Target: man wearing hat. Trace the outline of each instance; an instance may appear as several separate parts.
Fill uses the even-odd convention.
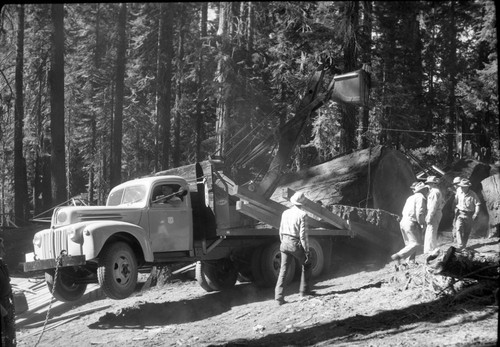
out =
[[[437,248],[437,239],[438,229],[442,216],[442,212],[445,202],[444,198],[438,186],[438,180],[436,176],[429,176],[425,182],[429,188],[429,192],[427,198],[427,205],[426,226],[424,240],[424,253],[428,253]]]
[[[294,205],[282,213],[279,234],[281,243],[280,247],[281,257],[281,265],[279,274],[275,289],[275,299],[279,305],[285,304],[284,295],[285,278],[290,266],[288,265],[296,258],[302,266],[302,271],[300,285],[300,293],[302,297],[313,294],[310,290],[310,281],[312,270],[309,260],[309,243],[307,231],[307,214],[301,209],[302,203],[305,197],[303,192],[297,192],[291,197],[290,202]]]
[[[470,190],[471,182],[467,179],[463,178],[458,185],[459,188],[456,197],[456,207],[458,214],[455,225],[455,231],[458,248],[461,249],[465,248],[472,229],[473,222],[478,216],[480,208],[480,200],[474,191]]]
[[[414,194],[407,199],[402,212],[402,218],[400,224],[401,230],[405,244],[405,247],[398,252],[392,255],[391,258],[399,262],[401,259],[414,257],[421,243],[422,237],[422,232],[425,228],[426,206],[426,196],[428,187],[423,182],[419,182],[413,187]]]
[[[453,240],[455,243],[456,239],[455,229],[456,220],[458,216],[458,210],[456,209],[457,203],[457,196],[459,189],[458,185],[460,182],[462,178],[460,176],[456,176],[453,180],[452,185],[452,187],[448,189],[453,192],[454,200],[453,204],[454,208],[454,212],[452,226],[452,234]]]

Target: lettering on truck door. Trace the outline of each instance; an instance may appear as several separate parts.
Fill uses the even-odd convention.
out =
[[[188,201],[188,195],[180,197],[171,194],[178,192],[180,185],[176,184],[160,184],[153,188],[153,194],[150,202],[149,217],[149,228],[151,241],[153,252],[185,251],[191,249],[192,240],[191,225],[191,207]]]

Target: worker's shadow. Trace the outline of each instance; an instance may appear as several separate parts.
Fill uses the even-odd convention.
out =
[[[168,292],[165,293],[166,302],[158,303],[140,302],[116,312],[109,312],[100,317],[98,321],[87,326],[92,329],[125,328],[141,328],[151,326],[162,326],[197,321],[221,314],[232,309],[233,307],[250,303],[273,299],[274,290],[269,288],[262,289],[250,284],[245,283],[238,285],[231,289],[220,292],[210,293],[193,299],[174,301],[168,301]]]

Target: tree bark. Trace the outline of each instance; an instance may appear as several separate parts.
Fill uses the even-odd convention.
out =
[[[202,155],[201,148],[201,144],[204,137],[204,113],[202,109],[204,103],[202,101],[204,93],[203,92],[203,75],[202,73],[204,65],[203,62],[203,40],[207,33],[207,19],[208,5],[206,2],[202,2],[200,10],[200,30],[199,49],[197,79],[197,91],[196,114],[196,148],[195,157],[197,162],[201,161]]]
[[[216,113],[217,120],[216,122],[217,144],[218,149],[217,151],[220,156],[225,156],[226,137],[228,134],[228,126],[227,121],[229,110],[229,101],[227,96],[229,88],[226,84],[226,66],[223,57],[227,57],[226,46],[228,46],[229,37],[230,17],[232,3],[228,2],[220,2],[219,21],[219,25],[217,33],[219,46],[218,48],[220,57],[218,60],[217,65],[216,78],[219,92],[218,93]]]
[[[115,81],[116,85],[115,112],[113,126],[113,134],[111,158],[110,173],[110,185],[113,187],[121,183],[121,173],[122,143],[123,111],[124,89],[124,81],[126,58],[126,31],[127,9],[126,4],[123,3],[120,9],[118,25],[118,35],[117,60]]]
[[[24,4],[18,5],[18,22],[17,45],[17,51],[15,77],[15,87],[16,91],[15,106],[15,119],[14,142],[14,173],[15,215],[16,223],[22,223],[28,219],[29,212],[27,182],[26,162],[23,153],[24,104],[23,87],[24,46]]]
[[[174,4],[168,3],[162,3],[160,6],[160,37],[159,48],[158,85],[158,97],[157,116],[160,127],[159,132],[160,137],[157,141],[161,144],[160,161],[161,169],[166,170],[169,166],[171,140],[170,142],[171,119],[171,93],[173,46],[173,16]]]
[[[64,4],[51,4],[51,10],[53,27],[52,38],[52,42],[51,69],[49,79],[50,83],[51,127],[51,138],[52,142],[51,151],[51,168],[52,190],[52,202],[58,204],[67,200],[67,184],[66,169],[65,146],[65,123],[64,100]]]
[[[456,98],[455,94],[457,82],[457,31],[455,17],[455,2],[451,1],[450,8],[449,33],[446,38],[449,42],[449,54],[445,61],[449,79],[448,83],[449,87],[448,92],[448,112],[446,122],[448,125],[447,145],[448,143],[447,158],[448,163],[452,163],[455,153],[459,153],[462,158],[462,154],[463,142],[461,141],[463,129],[460,125],[459,116],[456,110]]]
[[[490,236],[499,236],[498,233],[500,226],[500,174],[497,173],[481,181],[482,190],[482,194],[485,201],[485,205],[488,212],[489,218]]]
[[[347,1],[345,7],[345,19],[346,27],[344,35],[344,66],[345,72],[352,71],[354,70],[357,64],[356,44],[358,27],[359,3],[358,1]],[[347,153],[356,148],[356,118],[357,111],[356,106],[343,103],[340,105],[341,115],[340,123],[343,130],[340,140],[340,153]]]
[[[371,1],[363,1],[363,22],[362,26],[363,30],[362,51],[362,56],[363,68],[370,72],[371,72],[371,51],[372,39],[371,39],[373,27],[372,21],[373,11],[372,5]],[[358,149],[363,149],[368,148],[369,144],[367,136],[369,124],[369,106],[363,106],[361,112],[361,124],[360,131],[358,135]]]
[[[182,112],[181,114],[182,104],[181,106],[182,101],[184,65],[184,30],[185,32],[184,24],[184,20],[183,16],[180,16],[179,21],[178,43],[177,58],[177,76],[178,76],[176,88],[175,112],[174,131],[174,146],[172,158],[173,166],[176,167],[180,165],[180,157],[181,153],[180,142],[181,120]],[[178,5],[182,7],[182,4]]]

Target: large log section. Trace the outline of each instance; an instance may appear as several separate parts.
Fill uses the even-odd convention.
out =
[[[290,188],[296,191],[303,191],[308,198],[314,201],[320,201],[326,207],[338,204],[364,208],[380,209],[400,216],[404,204],[407,198],[411,194],[410,185],[415,179],[415,174],[408,159],[401,152],[382,146],[378,146],[358,151],[332,160],[305,170],[285,175],[280,179],[278,187],[272,197],[273,200],[289,205],[287,201],[282,198],[282,188]]]
[[[490,236],[499,236],[500,224],[500,174],[497,173],[481,181],[482,189],[482,194],[485,201],[485,205],[488,212],[489,218]]]
[[[271,199],[289,205],[281,192],[286,188],[304,192],[307,197],[316,202],[320,201],[325,208],[344,219],[349,220],[353,229],[357,231],[357,235],[373,244],[373,239],[377,239],[376,244],[385,243],[385,251],[395,252],[402,247],[403,243],[398,221],[405,201],[411,193],[410,186],[415,179],[415,174],[407,157],[400,152],[383,146],[378,146],[362,150],[340,157],[314,167],[290,174],[284,175]]]

